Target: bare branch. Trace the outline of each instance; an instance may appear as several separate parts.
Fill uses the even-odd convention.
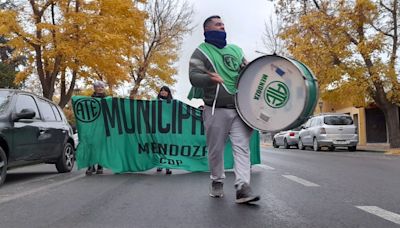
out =
[[[381,6],[391,13],[393,14],[394,12],[395,11],[389,8],[389,7],[384,4],[382,0],[380,0],[379,5],[380,3],[380,7]]]

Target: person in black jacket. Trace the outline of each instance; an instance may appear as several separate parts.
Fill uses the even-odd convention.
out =
[[[168,86],[162,86],[157,97],[158,100],[172,100],[173,98],[171,92],[171,91]],[[171,170],[167,168],[166,170],[166,174],[168,175],[173,173],[172,172]],[[162,170],[162,168],[158,167],[157,170],[157,172],[161,172]]]
[[[92,95],[92,97],[99,98],[104,98],[106,97],[105,88],[105,83],[101,81],[97,81],[93,84],[94,92]],[[91,166],[90,165],[86,171],[86,175],[90,176],[91,175],[94,173],[99,174],[103,174],[103,168],[101,165],[97,164],[97,171],[95,165]]]

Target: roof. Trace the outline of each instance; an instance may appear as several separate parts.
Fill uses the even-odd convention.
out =
[[[37,94],[35,94],[31,92],[22,90],[14,89],[8,89],[0,88],[0,91],[9,91],[13,93],[26,93],[40,98],[50,102],[55,103],[55,102],[49,99]]]

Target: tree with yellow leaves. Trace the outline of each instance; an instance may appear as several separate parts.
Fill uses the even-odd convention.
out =
[[[384,113],[388,128],[390,147],[400,147],[400,133],[399,116],[400,94],[398,49],[399,45],[399,2],[395,0],[382,0],[378,1],[366,0],[347,1],[343,0],[336,1],[322,0],[304,1],[278,0],[276,5],[278,14],[282,17],[284,22],[283,31],[279,36],[286,41],[289,52],[296,58],[308,65],[314,72],[318,78],[322,96],[325,99],[338,102],[352,101],[355,106],[363,106],[369,101],[373,101]]]
[[[12,48],[6,45],[7,41],[4,37],[0,36],[0,88],[16,88],[18,87],[14,84],[14,80],[17,72],[16,69],[18,65],[23,64],[23,59],[22,57],[18,58],[14,57],[15,58],[11,58],[13,50]],[[13,4],[10,0],[6,0],[1,2],[0,3],[0,9],[9,9],[15,6]]]
[[[141,0],[100,0],[96,1],[74,0],[29,0],[20,1],[16,8],[0,11],[0,36],[4,36],[9,40],[8,45],[14,48],[15,55],[25,55],[29,61],[27,67],[17,75],[16,82],[21,82],[30,75],[37,75],[40,81],[44,97],[52,99],[56,89],[59,89],[60,99],[59,103],[62,108],[69,101],[76,83],[77,79],[90,80],[102,79],[112,86],[128,79],[129,67],[126,54],[132,55],[137,54],[136,49],[143,38],[143,27],[146,14],[137,6],[145,1]]]
[[[180,2],[176,0],[148,0],[145,9],[148,16],[145,22],[145,26],[143,31],[144,37],[139,47],[139,52],[135,55],[129,55],[131,63],[130,68],[130,75],[133,81],[133,87],[130,93],[130,98],[150,98],[152,92],[156,94],[161,86],[166,85],[171,86],[177,81],[173,77],[177,72],[175,63],[178,57],[177,53],[181,45],[184,35],[192,31],[191,23],[193,12],[192,7],[185,2]]]

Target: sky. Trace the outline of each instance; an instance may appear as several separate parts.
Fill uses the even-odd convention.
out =
[[[186,98],[191,86],[188,76],[189,61],[192,54],[199,44],[204,41],[202,24],[206,18],[212,15],[220,15],[225,25],[225,30],[227,34],[227,42],[236,44],[243,49],[246,58],[249,62],[262,55],[256,51],[266,52],[262,41],[265,30],[265,23],[274,13],[274,7],[272,2],[268,0],[250,0],[246,1],[242,0],[187,0],[189,4],[192,4],[194,9],[193,22],[195,28],[192,34],[185,36],[179,55],[177,82],[173,87],[173,92],[174,98],[182,101],[196,107],[203,103],[198,99],[190,101]]]

